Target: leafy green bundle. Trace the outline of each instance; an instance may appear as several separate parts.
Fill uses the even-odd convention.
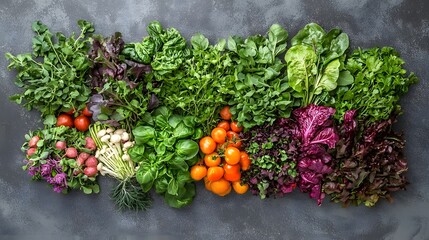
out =
[[[335,101],[333,105],[337,110],[335,117],[341,121],[343,115],[347,110],[354,109],[358,110],[358,120],[364,120],[368,123],[389,119],[392,113],[399,113],[401,109],[398,103],[400,97],[407,92],[410,85],[418,81],[417,77],[412,73],[407,76],[407,71],[402,67],[405,62],[400,58],[398,54],[393,48],[387,47],[375,48],[363,50],[359,49],[355,50],[352,55],[348,58],[345,67],[354,76],[354,80],[353,84],[346,87],[339,88],[336,92],[334,96]]]
[[[292,47],[286,53],[285,58],[287,65],[287,72],[289,83],[295,92],[293,96],[301,99],[301,106],[304,107],[312,103],[317,105],[329,98],[328,92],[337,88],[337,86],[345,86],[353,83],[353,76],[344,67],[344,63],[346,56],[345,52],[349,46],[349,41],[348,36],[339,29],[333,29],[327,33],[318,25],[314,23],[309,23],[292,38],[291,43]]]
[[[38,21],[32,24],[32,28],[36,35],[32,41],[33,52],[14,56],[8,52],[5,57],[11,61],[7,69],[17,69],[16,85],[24,89],[24,93],[16,94],[9,98],[17,103],[21,104],[29,110],[36,109],[41,112],[42,117],[50,115],[56,115],[61,112],[66,112],[72,109],[83,109],[89,98],[90,90],[87,85],[87,75],[90,65],[89,61],[87,57],[90,39],[86,35],[94,31],[92,24],[83,20],[77,21],[81,31],[79,36],[75,38],[74,34],[67,38],[61,33],[56,33],[57,42],[53,42],[53,35],[45,25]],[[38,59],[44,60],[40,63]]]
[[[123,52],[126,57],[144,63],[150,63],[153,70],[153,75],[159,84],[159,90],[154,90],[162,103],[177,113],[194,116],[196,117],[198,124],[207,133],[216,123],[216,114],[228,101],[232,93],[233,86],[233,81],[231,60],[228,55],[224,53],[226,42],[222,39],[217,45],[210,45],[208,39],[201,34],[194,35],[191,39],[191,47],[186,46],[186,41],[175,28],[163,29],[159,22],[152,22],[147,29],[149,36],[145,37],[141,43],[135,43],[127,44]]]
[[[144,118],[133,131],[135,139],[135,146],[131,148],[128,152],[132,160],[138,162],[138,169],[136,175],[137,181],[141,184],[143,191],[147,192],[154,187],[157,193],[163,195],[165,200],[170,206],[178,208],[185,206],[191,203],[195,194],[195,186],[189,172],[189,167],[198,162],[198,156],[199,146],[196,140],[202,137],[202,130],[196,127],[196,118],[192,116],[184,117],[177,115],[173,115],[171,110],[166,107],[160,107],[151,114],[147,113]]]
[[[278,118],[284,118],[289,117],[292,109],[296,105],[291,94],[292,90],[289,85],[285,72],[285,66],[279,57],[286,49],[288,35],[287,31],[278,24],[274,24],[270,28],[266,36],[256,35],[243,39],[236,36],[228,38],[228,47],[234,68],[234,88],[229,103],[232,106],[230,110],[238,122],[246,128],[249,128],[266,123],[272,124]]]

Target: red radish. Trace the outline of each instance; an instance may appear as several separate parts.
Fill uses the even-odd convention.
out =
[[[90,158],[90,154],[85,152],[81,152],[79,155],[79,158],[82,158],[84,161],[88,159],[89,156]]]
[[[74,170],[73,173],[74,176],[76,176],[82,172],[81,170]]]
[[[86,167],[84,170],[84,174],[89,177],[95,176],[97,173],[97,168],[95,167]]]
[[[79,166],[83,165],[90,155],[90,154],[85,152],[81,152],[77,158],[76,161],[78,165]]]
[[[27,156],[29,156],[29,157],[35,153],[36,153],[37,149],[36,147],[31,147],[33,148],[29,148],[27,151]]]
[[[76,158],[78,154],[77,150],[75,149],[77,148],[69,147],[71,148],[67,148],[66,151],[66,156],[69,158]]]
[[[94,156],[90,156],[85,162],[85,165],[88,167],[97,167],[98,163],[98,161]]]
[[[30,139],[29,144],[29,146],[30,148],[37,147],[37,144],[40,139],[40,137],[38,136],[34,136]]]
[[[86,137],[85,140],[86,141],[85,148],[86,148],[92,151],[96,150],[96,145],[94,141],[91,137]]]
[[[86,159],[84,159],[79,155],[76,160],[78,166],[82,166],[84,164],[85,160]]]
[[[55,144],[56,149],[63,150],[66,148],[66,142],[64,141],[60,141],[56,142],[56,146]]]

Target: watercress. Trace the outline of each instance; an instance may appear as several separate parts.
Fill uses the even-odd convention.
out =
[[[66,112],[72,109],[83,109],[89,98],[90,90],[86,83],[86,79],[90,64],[87,55],[89,48],[89,40],[88,33],[92,33],[94,29],[91,23],[80,19],[78,23],[81,32],[76,39],[74,33],[68,38],[62,33],[56,33],[57,42],[53,41],[53,35],[49,30],[47,26],[38,21],[33,23],[32,28],[36,34],[33,38],[32,53],[20,54],[15,56],[10,53],[6,53],[6,57],[10,62],[7,69],[16,69],[18,73],[15,81],[16,85],[24,89],[23,93],[16,94],[10,97],[11,101],[21,104],[29,110],[36,109],[41,112],[42,117],[50,115],[56,115],[61,112]]]

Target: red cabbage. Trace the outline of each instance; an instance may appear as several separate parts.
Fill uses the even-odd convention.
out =
[[[298,131],[294,131],[294,137],[298,139],[301,144],[299,148],[298,167],[299,178],[298,185],[299,189],[303,192],[308,192],[311,198],[316,199],[319,205],[321,204],[324,197],[321,186],[323,178],[328,174],[332,173],[331,163],[332,157],[327,151],[327,148],[334,148],[339,138],[334,128],[332,117],[335,113],[335,109],[311,104],[306,107],[297,109],[293,111],[292,116],[296,122]]]

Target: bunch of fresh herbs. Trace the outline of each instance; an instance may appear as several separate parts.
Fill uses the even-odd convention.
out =
[[[10,62],[7,69],[16,69],[18,72],[16,79],[16,85],[24,89],[24,93],[16,94],[9,98],[17,103],[21,104],[29,110],[36,109],[41,112],[42,118],[51,115],[56,115],[61,112],[66,112],[72,109],[83,109],[89,98],[90,90],[87,84],[87,80],[90,64],[89,60],[87,56],[89,48],[90,38],[86,35],[94,31],[92,24],[83,20],[77,21],[81,31],[77,39],[73,33],[69,38],[61,33],[56,33],[57,41],[55,42],[52,35],[47,26],[38,21],[33,23],[32,28],[36,35],[33,39],[32,53],[21,54],[14,56],[10,53],[6,53],[6,57]]]

